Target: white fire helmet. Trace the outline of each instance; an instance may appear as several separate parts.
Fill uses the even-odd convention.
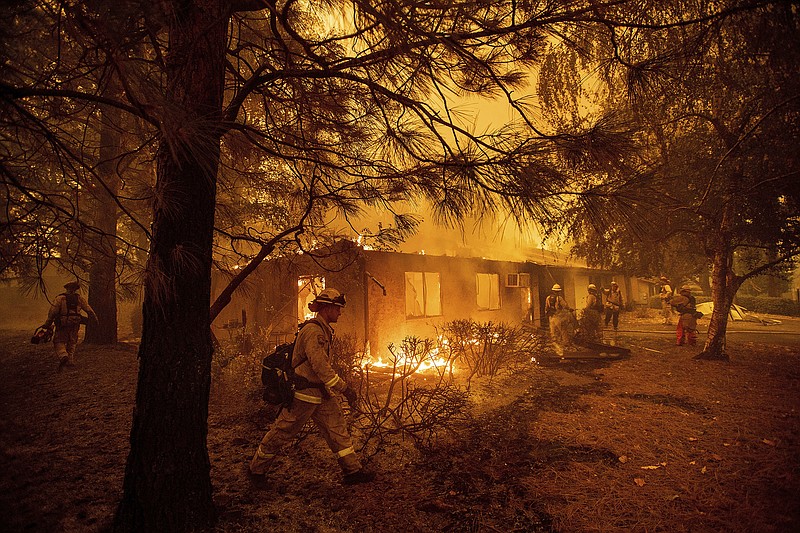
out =
[[[588,290],[597,290],[597,288],[595,284],[592,283],[588,285]]]
[[[560,291],[562,290],[561,286],[558,284],[554,284],[551,290],[555,292]]]
[[[332,304],[343,308],[346,304],[345,296],[335,289],[331,288],[327,288],[319,293],[312,302],[320,304]]]

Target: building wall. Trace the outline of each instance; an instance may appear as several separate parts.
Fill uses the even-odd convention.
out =
[[[218,316],[212,326],[218,337],[223,338],[234,328],[237,332],[241,324],[242,310],[247,314],[247,330],[266,338],[270,347],[293,339],[299,323],[305,320],[298,308],[298,279],[302,276],[324,276],[326,288],[335,288],[346,295],[347,305],[336,326],[337,334],[349,337],[360,346],[364,345],[365,334],[366,284],[367,278],[364,273],[364,258],[359,250],[348,247],[340,253],[324,257],[313,258],[306,254],[287,259],[264,261],[234,295],[228,305]],[[228,281],[217,274],[212,283],[212,298],[216,298]]]
[[[373,356],[388,357],[388,344],[399,345],[406,336],[434,339],[444,324],[454,320],[471,318],[477,322],[501,322],[516,325],[529,317],[530,307],[539,305],[534,292],[533,303],[529,302],[528,287],[505,287],[507,273],[527,272],[525,263],[481,259],[371,251],[359,251],[357,255],[348,254],[337,263],[321,265],[302,257],[290,261],[272,261],[263,263],[252,276],[247,285],[233,295],[231,302],[215,320],[214,327],[217,335],[223,338],[241,325],[242,310],[247,315],[247,330],[269,335],[272,345],[292,338],[297,326],[297,280],[300,275],[324,275],[327,287],[333,287],[345,293],[348,303],[336,327],[337,336],[351,338],[360,349],[368,347]],[[435,272],[440,274],[441,314],[437,316],[406,317],[406,272]],[[500,309],[492,310],[478,309],[476,273],[498,274]],[[211,288],[215,297],[224,288],[227,280],[216,278]]]
[[[230,302],[220,313],[212,324],[212,329],[217,337],[221,339],[227,338],[240,330],[243,313],[246,317],[246,331],[266,337],[272,346],[292,339],[297,329],[297,266],[289,261],[265,261],[233,294]],[[225,287],[229,280],[216,272],[212,277],[212,300],[214,300]]]
[[[562,296],[570,307],[574,309],[581,309],[585,302],[585,298],[588,293],[588,287],[589,283],[595,283],[599,288],[603,286],[603,280],[606,276],[601,273],[584,268],[557,267],[549,266],[539,272],[538,277],[540,284],[541,306],[542,312],[544,307],[544,300],[550,293],[553,285],[557,283],[562,287]],[[611,285],[609,280],[606,286]]]
[[[659,294],[655,283],[645,280],[637,278],[630,278],[631,292],[629,302],[631,306],[648,307],[650,297]]]
[[[269,261],[262,264],[245,287],[234,295],[232,301],[213,324],[219,335],[225,335],[225,324],[240,322],[242,310],[247,314],[247,329],[268,336],[271,344],[285,342],[293,337],[298,323],[298,277],[311,275],[324,276],[327,287],[336,288],[345,294],[348,303],[336,327],[337,336],[350,338],[358,349],[368,349],[373,358],[388,358],[390,344],[397,346],[408,336],[435,339],[445,324],[455,320],[471,319],[479,323],[503,323],[515,326],[532,319],[534,324],[545,326],[542,320],[544,300],[555,282],[563,286],[565,299],[572,308],[580,308],[583,304],[589,282],[602,286],[605,277],[610,285],[610,274],[583,268],[542,266],[531,262],[500,261],[488,259],[372,251],[351,248],[322,262],[301,256],[292,260]],[[438,316],[406,317],[406,272],[434,272],[440,275],[441,312]],[[499,283],[499,310],[478,309],[476,273],[498,274]],[[529,273],[531,287],[506,287],[506,276],[511,273]],[[225,280],[219,279],[211,285],[215,296],[224,286]],[[624,288],[624,279],[617,279]]]
[[[583,309],[585,306],[585,300],[588,293],[588,285],[593,282],[590,279],[590,275],[585,271],[575,271],[573,278],[574,285],[573,286],[575,295],[573,308],[578,309]]]
[[[524,272],[524,263],[488,260],[484,259],[368,251],[366,255],[366,268],[386,289],[386,296],[376,282],[368,284],[368,320],[367,333],[370,351],[373,357],[388,355],[388,344],[398,345],[407,336],[433,339],[445,324],[454,320],[471,319],[480,323],[487,322],[517,324],[526,319],[529,311],[528,288],[505,287],[506,274]],[[406,272],[434,272],[440,274],[441,294],[441,316],[406,317]],[[499,279],[499,292],[500,310],[478,309],[476,273],[497,274]]]

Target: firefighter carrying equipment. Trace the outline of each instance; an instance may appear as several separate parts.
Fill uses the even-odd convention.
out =
[[[52,329],[40,326],[36,330],[30,341],[33,344],[48,343],[52,339],[53,333]]]

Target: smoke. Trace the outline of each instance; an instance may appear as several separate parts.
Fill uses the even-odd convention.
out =
[[[529,258],[531,250],[541,248],[543,239],[534,228],[522,228],[510,217],[497,216],[491,219],[487,218],[480,219],[470,218],[463,221],[460,227],[446,227],[434,223],[431,209],[427,206],[406,205],[406,212],[413,212],[421,221],[416,233],[397,246],[397,251],[407,253],[423,253],[427,255],[464,257],[480,257],[498,260],[523,261]],[[379,224],[385,227],[391,226],[393,222],[390,213],[365,212],[353,226],[375,231]]]

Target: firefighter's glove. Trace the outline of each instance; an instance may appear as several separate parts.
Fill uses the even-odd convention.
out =
[[[336,393],[343,393],[345,389],[347,389],[348,385],[347,384],[344,380],[340,378],[331,388],[332,391]]]
[[[349,387],[342,392],[346,399],[347,399],[348,403],[351,407],[355,407],[357,402],[358,396],[356,392],[353,388]]]

